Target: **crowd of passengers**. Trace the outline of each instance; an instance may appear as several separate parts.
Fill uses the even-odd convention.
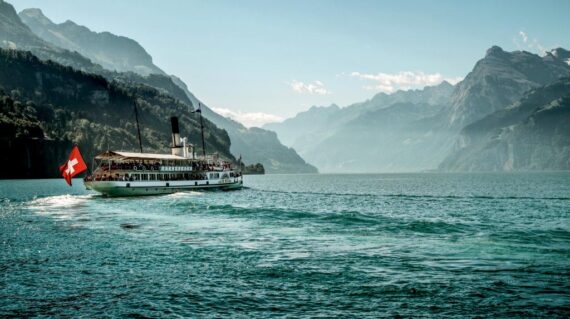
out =
[[[113,162],[109,165],[101,164],[100,168],[104,171],[110,170],[129,170],[152,171],[156,171],[160,170],[161,165],[157,162],[151,164],[147,163],[140,162],[136,163],[116,163]],[[196,162],[192,162],[191,165],[186,165],[192,167],[192,170],[197,171],[222,171],[231,169],[231,163],[224,163],[219,166],[211,164],[202,163]]]
[[[154,180],[163,181],[172,181],[195,180],[207,180],[207,174],[203,173],[185,173],[183,174],[161,174],[156,178],[161,177],[161,179]],[[85,181],[135,181],[135,178],[133,174],[118,174],[110,175],[105,174],[103,175],[89,175],[84,178]],[[236,178],[242,176],[241,172],[229,172],[229,178]]]

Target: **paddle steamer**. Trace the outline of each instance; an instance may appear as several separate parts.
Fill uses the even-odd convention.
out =
[[[85,187],[107,196],[133,196],[163,194],[200,189],[216,189],[227,190],[238,189],[243,186],[243,177],[240,171],[232,167],[232,163],[219,158],[216,154],[207,156],[203,145],[203,156],[196,156],[193,145],[187,145],[185,138],[180,138],[178,122],[177,117],[171,117],[172,131],[172,141],[171,154],[154,154],[142,152],[142,143],[140,144],[141,152],[107,151],[95,157],[96,168],[84,180]],[[139,144],[140,142],[140,129],[139,131]],[[203,122],[201,126],[203,134]],[[202,144],[204,142],[202,133]]]

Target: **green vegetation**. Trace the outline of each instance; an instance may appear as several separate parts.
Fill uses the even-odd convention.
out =
[[[170,130],[169,118],[173,115],[179,116],[182,134],[189,137],[189,142],[195,144],[199,153],[201,148],[198,119],[198,114],[189,112],[191,108],[186,104],[149,86],[125,82],[109,81],[102,76],[78,71],[51,61],[42,61],[29,52],[0,49],[0,89],[2,93],[2,110],[0,116],[1,121],[2,139],[10,141],[32,139],[55,141],[68,145],[78,144],[86,160],[107,149],[137,150],[136,125],[134,119],[134,103],[138,103],[144,152],[169,152]],[[204,120],[207,153],[217,152],[223,157],[234,160],[229,150],[230,140],[227,133],[209,121]],[[55,159],[44,159],[51,165],[58,161],[64,161],[64,157]]]
[[[246,165],[242,163],[241,165],[241,169],[243,173],[243,174],[250,175],[261,175],[265,174],[265,170],[262,164],[260,163],[250,165]]]

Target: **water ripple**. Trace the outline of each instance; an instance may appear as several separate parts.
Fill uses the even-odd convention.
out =
[[[567,318],[570,314],[570,196],[570,174],[550,174],[463,175],[445,174],[371,175],[247,176],[245,182],[251,187],[237,192],[192,192],[140,198],[104,198],[88,192],[76,185],[71,189],[59,181],[12,181],[0,183],[0,317],[245,317],[352,317],[367,318],[390,317],[491,317],[496,318],[529,317]]]

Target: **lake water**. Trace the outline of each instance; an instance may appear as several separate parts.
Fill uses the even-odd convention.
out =
[[[104,198],[85,190],[79,179],[71,189],[63,180],[0,181],[0,317],[59,316],[103,317],[108,316],[157,317],[371,317],[566,317],[570,316],[570,173],[516,174],[391,174],[369,175],[285,175],[245,176],[246,190],[228,192],[196,192],[139,198]]]

